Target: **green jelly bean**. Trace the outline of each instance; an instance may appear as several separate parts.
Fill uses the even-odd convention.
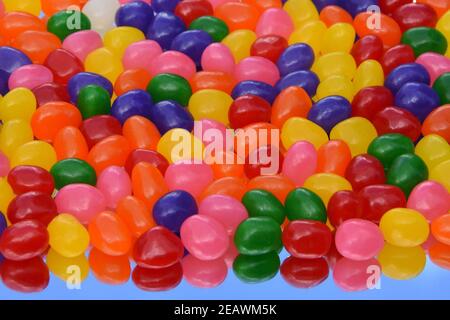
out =
[[[214,42],[219,42],[223,40],[229,33],[229,29],[225,22],[222,20],[213,16],[203,16],[196,19],[190,24],[189,29],[194,30],[202,30],[208,33],[212,38]]]
[[[68,36],[73,33],[83,30],[91,30],[91,23],[89,19],[85,14],[80,11],[72,10],[64,10],[57,13],[50,17],[47,23],[47,30],[52,33],[56,35],[62,41]]]
[[[448,44],[446,39],[444,35],[439,31],[433,28],[425,27],[418,27],[410,29],[404,33],[401,39],[401,43],[411,46],[413,50],[416,57],[417,57],[424,53],[429,52],[435,52],[444,55],[446,52]]]
[[[261,217],[265,216],[274,219],[277,223],[281,225],[284,221],[286,216],[285,211],[283,204],[271,193],[265,190],[255,189],[250,191],[249,191],[243,196],[242,201],[248,212],[250,217]]]
[[[413,188],[418,184],[428,179],[428,169],[424,161],[418,156],[414,154],[405,154],[398,157],[393,163],[391,167],[388,172],[387,179],[387,183],[398,187],[402,189],[406,196],[408,197]]]
[[[438,78],[436,79],[433,85],[433,89],[437,92],[440,98],[441,105],[450,104],[450,72],[448,72],[443,74]]]
[[[368,149],[368,153],[373,156],[377,158],[383,165],[386,171],[388,170],[395,159],[399,156],[405,154],[414,153],[414,145],[411,139],[401,134],[395,133],[388,134],[382,135],[373,140]]]
[[[290,221],[297,220],[315,220],[323,222],[326,222],[327,218],[327,213],[326,208],[323,202],[320,197],[313,192],[304,188],[296,188],[289,193],[285,201],[285,205],[287,216]]]
[[[263,255],[252,256],[246,255],[239,255],[235,260],[233,264],[233,270],[237,277],[242,281],[248,283],[257,283],[267,281],[275,277],[278,272],[280,265],[280,258],[276,252],[272,251]]]
[[[237,249],[239,253],[247,255],[259,255],[278,250],[282,244],[282,239],[281,241],[282,234],[280,226],[276,221],[269,217],[252,217],[242,222],[238,227],[235,234],[234,241]]]
[[[111,99],[108,91],[101,86],[93,85],[88,85],[80,90],[78,98],[77,105],[79,110],[82,115],[83,119],[87,119],[94,116],[98,115],[109,114],[111,110]]]
[[[186,107],[192,94],[192,90],[190,85],[188,81],[182,77],[174,74],[159,74],[152,79],[148,85],[147,90],[151,95],[154,101],[158,102],[166,100],[172,100],[177,102]]]
[[[84,160],[73,158],[69,158],[57,162],[53,166],[50,171],[54,179],[57,191],[67,185],[77,183],[82,183],[91,185],[95,186],[97,181],[96,173],[92,166]]]

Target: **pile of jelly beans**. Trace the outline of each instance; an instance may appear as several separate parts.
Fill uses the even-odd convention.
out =
[[[91,273],[101,282],[114,285],[131,281],[144,291],[172,290],[184,279],[193,286],[213,288],[225,281],[230,268],[242,282],[255,283],[269,280],[279,273],[286,282],[301,289],[316,286],[330,276],[340,288],[351,291],[368,289],[368,280],[378,270],[388,277],[403,281],[420,275],[427,261],[450,270],[450,2],[446,0],[154,0],[0,0],[0,275],[5,287],[22,292],[37,292],[47,288],[51,273],[65,282],[82,281]],[[259,132],[258,148],[236,138],[235,145],[245,149],[243,161],[205,161],[206,150],[213,142],[197,128],[212,128],[224,134]],[[271,165],[256,156],[265,153],[275,156],[280,166],[271,174],[261,173]],[[224,146],[212,158],[237,159],[236,149]],[[177,137],[189,139],[192,152],[175,153]],[[290,256],[280,262],[282,249]]]

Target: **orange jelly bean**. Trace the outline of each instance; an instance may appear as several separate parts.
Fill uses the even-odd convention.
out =
[[[279,0],[243,0],[242,2],[250,5],[254,7],[258,8],[259,11],[262,12],[268,9],[273,8],[281,8],[282,6],[282,2]]]
[[[248,191],[245,179],[241,178],[233,177],[224,177],[213,182],[205,189],[200,197],[199,201],[210,195],[226,195],[234,198],[239,201],[241,201],[242,197]]]
[[[431,112],[427,117],[424,122],[422,126],[422,134],[425,136],[431,134],[437,134],[443,137],[450,144],[450,104],[447,104],[440,107]]]
[[[87,161],[91,164],[96,171],[98,175],[106,168],[113,165],[118,166],[124,166],[129,154],[131,151],[130,145],[127,139],[120,135],[112,135],[102,140],[95,145],[90,151],[88,155]]]
[[[120,200],[116,209],[117,214],[127,226],[130,231],[135,238],[137,238],[148,230],[156,225],[149,210],[144,201],[141,200],[133,196],[128,196]]]
[[[230,151],[223,152],[221,151],[215,155],[214,160],[211,166],[214,175],[214,179],[219,179],[225,177],[243,177],[244,173],[244,166],[243,162],[239,162],[236,154]],[[227,162],[228,159],[233,159],[232,163]]]
[[[8,43],[14,39],[19,35],[24,32],[29,30],[40,31],[46,31],[46,27],[44,23],[37,17],[31,14],[24,12],[10,12],[5,15],[0,21],[0,34],[4,39],[5,43]]]
[[[214,15],[225,22],[229,28],[230,32],[242,29],[255,30],[259,17],[260,13],[258,9],[254,6],[250,5],[246,3],[234,2],[227,2],[222,4],[215,8]]]
[[[169,190],[163,177],[160,171],[154,166],[148,163],[142,162],[136,164],[132,172],[132,186],[133,194],[138,198],[144,202],[151,212],[155,202],[165,194],[169,192]]]
[[[439,18],[443,15],[449,10],[450,10],[450,2],[447,0],[418,0],[415,2],[426,4],[433,8],[437,14],[438,18]]]
[[[130,69],[122,72],[117,79],[114,86],[114,91],[117,96],[119,96],[129,91],[134,90],[146,90],[147,87],[151,79],[151,76],[149,72],[143,69]]]
[[[42,0],[41,3],[43,12],[49,17],[60,11],[68,9],[79,9],[81,10],[84,5],[87,1],[88,0]]]
[[[72,126],[68,126],[60,130],[59,130],[54,139],[53,144],[57,157],[58,161],[69,158],[75,158],[83,160],[86,160],[89,152],[88,146],[84,137],[80,130],[77,128]]]
[[[274,144],[277,146],[281,145],[280,141],[279,128],[273,124],[264,122],[260,122],[246,126],[240,130],[239,129],[239,134],[236,134],[235,139],[235,151],[240,155],[245,154],[246,157],[252,152],[260,147],[268,145],[272,145],[272,139],[277,137],[278,141],[274,141]],[[249,137],[255,136],[256,134],[257,141],[250,141]]]
[[[447,245],[439,242],[435,242],[428,250],[429,256],[432,262],[442,268],[450,270],[450,245]]]
[[[12,46],[20,50],[24,53],[31,59],[33,63],[38,64],[44,64],[47,57],[51,52],[61,47],[61,42],[59,38],[55,35],[49,32],[43,31],[25,31],[17,36],[12,42]]]
[[[131,272],[130,264],[128,256],[129,255],[115,256],[108,255],[95,248],[90,251],[89,258],[89,262],[90,268],[97,279],[102,282],[108,284],[114,285],[126,283],[129,279]]]
[[[249,181],[247,186],[249,190],[254,189],[262,189],[271,192],[279,200],[280,200],[283,204],[289,192],[295,189],[295,184],[288,178],[284,176],[280,175],[275,175],[271,176],[259,176],[254,178]]]
[[[327,6],[321,10],[319,17],[320,20],[325,23],[327,27],[329,27],[337,23],[347,23],[351,24],[353,23],[353,19],[351,15],[346,11],[340,7],[331,5],[332,6]]]
[[[357,34],[361,38],[367,35],[375,35],[379,37],[382,41],[384,45],[385,49],[392,47],[400,43],[401,38],[402,34],[401,30],[398,24],[395,20],[388,16],[384,14],[380,13],[380,16],[371,14],[370,12],[364,12],[357,15],[354,20],[353,25]],[[377,25],[377,20],[379,16],[379,25]]]
[[[202,71],[195,74],[190,80],[191,87],[193,92],[196,92],[200,90],[207,89],[214,89],[222,91],[230,95],[236,83],[235,79],[230,75],[222,72]]]
[[[321,173],[333,173],[342,176],[344,176],[347,167],[352,158],[351,151],[347,144],[343,141],[339,140],[331,140],[320,147],[318,151],[318,156],[317,167],[316,172]]]
[[[282,127],[285,121],[292,117],[300,117],[307,118],[308,113],[312,106],[312,102],[308,94],[302,87],[293,86],[285,89],[277,96],[272,107],[271,122],[274,125],[280,128]]]
[[[160,140],[161,136],[156,126],[149,120],[141,116],[132,116],[126,120],[123,126],[123,136],[129,141],[131,149],[143,149],[152,150],[156,151],[158,142]]]
[[[445,245],[450,245],[450,214],[445,214],[433,220],[431,226],[431,231],[435,239],[442,243],[447,244]]]

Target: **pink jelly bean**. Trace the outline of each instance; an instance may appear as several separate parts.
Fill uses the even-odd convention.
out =
[[[283,164],[282,171],[283,175],[287,177],[293,181],[298,187],[302,186],[308,177],[312,175],[315,171],[317,166],[317,152],[314,146],[310,143],[306,141],[299,141],[290,147],[285,156]]]
[[[190,254],[182,260],[183,274],[187,282],[196,287],[205,288],[211,288],[219,286],[226,278],[228,272],[228,268],[223,259],[219,259],[207,261],[200,260]]]
[[[53,73],[47,67],[40,65],[34,64],[30,64],[32,65],[27,65],[17,68],[11,75],[9,79],[8,84],[10,90],[21,87],[30,89],[31,90],[43,84],[53,82]]]
[[[204,51],[202,55],[201,62],[202,67],[204,71],[222,72],[228,74],[234,74],[235,60],[232,53],[228,47],[221,43],[213,43],[207,47]]]
[[[336,247],[341,255],[347,258],[360,261],[367,260],[377,255],[382,249],[384,245],[384,238],[378,226],[371,221],[360,219],[350,219],[343,222],[336,231],[335,240]]]
[[[212,143],[216,141],[216,137],[219,135],[222,137],[224,144],[226,140],[225,140],[227,129],[225,125],[215,120],[209,119],[203,119],[198,121],[195,121],[194,126],[194,131],[193,129],[194,136],[201,140],[205,146],[205,147]]]
[[[258,37],[269,35],[277,35],[282,37],[288,40],[290,35],[294,30],[294,25],[288,13],[284,10],[280,8],[270,8],[263,13],[260,17],[256,29],[256,33]]]
[[[80,60],[80,61],[84,62],[85,58],[93,51],[103,46],[103,42],[101,36],[96,31],[90,30],[76,32],[70,35],[63,41],[62,47],[76,55]]]
[[[194,215],[184,221],[180,231],[181,239],[186,249],[195,257],[201,260],[214,260],[223,256],[227,250],[229,245],[229,238],[227,232],[220,222],[210,217],[202,215]]]
[[[208,216],[215,219],[221,223],[226,229],[229,235],[233,235],[236,229],[240,223],[244,220],[248,218],[248,214],[243,204],[235,199],[229,196],[223,195],[212,195],[207,197],[200,203],[199,208],[198,214]]]
[[[361,291],[370,289],[376,287],[379,282],[381,275],[381,267],[378,261],[374,258],[362,261],[356,261],[344,257],[338,260],[333,271],[333,278],[336,285],[346,291]]]
[[[0,151],[0,177],[5,177],[8,175],[10,168],[10,162],[8,158],[4,153]]]
[[[55,202],[59,213],[68,213],[74,216],[83,224],[87,225],[96,214],[105,210],[106,210],[106,200],[102,192],[93,186],[85,184],[71,184],[60,189],[55,198]]]
[[[199,196],[203,191],[213,180],[213,172],[210,166],[204,163],[195,163],[182,161],[170,165],[165,172],[165,180],[170,190],[183,190],[188,192],[195,197]]]
[[[132,189],[131,181],[129,176],[123,167],[115,166],[110,166],[102,171],[97,181],[97,188],[102,192],[105,197],[107,207],[110,209],[115,209],[119,201],[127,196],[131,195]]]
[[[440,216],[448,213],[450,209],[450,195],[447,191],[445,187],[439,183],[434,181],[424,181],[416,186],[412,191],[408,199],[407,204],[407,208],[413,209],[423,214],[428,221],[432,221]]]
[[[160,46],[156,41],[150,40],[144,40],[131,44],[126,50],[122,59],[124,68],[128,70],[129,69],[144,69],[151,72],[151,66],[153,59],[162,54],[162,50]]]
[[[224,260],[228,268],[232,268],[234,262],[239,253],[234,243],[234,240],[231,236],[229,246],[227,250],[223,256],[222,257]]]
[[[167,51],[156,57],[153,61],[150,68],[150,72],[153,76],[158,74],[165,73],[170,73],[178,75],[188,80],[196,73],[196,67],[194,62],[186,55],[180,52],[174,51]]]
[[[437,53],[428,52],[421,55],[416,59],[416,63],[423,65],[427,70],[430,76],[431,84],[433,84],[438,77],[444,73],[450,72],[450,59],[444,56]]]
[[[258,81],[266,83],[274,86],[280,78],[280,74],[278,69],[276,65],[271,61],[263,57],[252,56],[244,59],[236,65],[234,74],[237,81],[238,82],[249,80]]]

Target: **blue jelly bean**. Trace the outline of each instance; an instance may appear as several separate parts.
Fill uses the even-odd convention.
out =
[[[342,7],[347,11],[354,17],[358,14],[362,12],[368,11],[369,7],[374,6],[378,6],[379,9],[379,1],[377,0],[342,0],[340,1],[341,7]]]
[[[109,92],[110,96],[112,96],[113,90],[113,86],[111,82],[106,78],[102,76],[95,73],[86,72],[82,72],[77,74],[70,79],[68,83],[68,89],[70,98],[73,103],[77,104],[78,97],[80,90],[89,85],[96,85],[102,87]]]
[[[264,99],[271,104],[273,103],[279,93],[279,91],[274,87],[266,83],[258,81],[252,81],[248,80],[244,81],[238,83],[234,88],[232,92],[232,97],[234,100],[242,96],[247,95],[254,95]]]
[[[152,6],[155,12],[162,12],[164,11],[169,12],[173,12],[180,1],[181,0],[153,0],[152,2]]]
[[[279,92],[291,86],[298,86],[304,89],[308,93],[311,98],[316,94],[317,88],[320,82],[318,76],[312,71],[303,70],[301,71],[297,71],[289,74],[280,79],[275,86],[275,87]]]
[[[14,48],[5,46],[0,48],[0,70],[2,70],[9,74],[18,68],[22,66],[32,64],[31,60],[22,52]]]
[[[425,84],[421,83],[407,83],[398,91],[395,97],[395,105],[398,107],[403,108],[409,111],[415,115],[419,120],[423,122],[428,115],[430,113],[435,109],[440,106],[440,100],[439,96],[432,88]]]
[[[155,124],[161,134],[162,135],[168,131],[175,128],[180,128],[185,129],[188,131],[192,131],[194,126],[194,120],[191,114],[182,106],[178,103],[174,101],[162,101],[157,103],[151,108],[150,113],[150,117],[151,121]]]
[[[411,63],[407,64],[404,64],[397,67],[393,70],[391,72],[386,79],[384,85],[394,94],[398,92],[402,86],[408,83],[413,82],[423,83],[429,85],[430,83],[430,77],[428,72],[425,67],[419,64],[415,63]]]
[[[281,76],[284,76],[291,73],[302,70],[309,70],[313,64],[315,57],[313,49],[307,44],[303,43],[299,43],[290,46],[281,54],[277,62],[277,65],[279,69]]]
[[[175,233],[179,233],[181,226],[186,219],[193,215],[197,214],[198,210],[197,204],[195,198],[188,192],[180,190],[176,190],[168,193],[161,197],[155,204],[153,208],[153,216],[154,220],[158,225],[163,226]]]
[[[158,42],[161,47],[165,50],[169,50],[173,40],[177,35],[186,30],[186,27],[183,21],[178,17],[171,13],[167,12],[161,12],[155,16],[154,20],[152,24],[149,28],[147,34],[147,38]]]
[[[154,17],[154,13],[152,7],[148,4],[141,1],[127,3],[119,8],[116,14],[115,20],[117,26],[127,26],[134,27],[140,30],[145,33],[147,32],[149,27],[153,21]]]
[[[320,126],[328,133],[329,133],[334,126],[340,122],[351,117],[352,111],[351,103],[343,97],[339,96],[329,96],[320,100],[312,106],[310,110],[307,118]]]
[[[175,37],[171,45],[171,50],[179,51],[185,54],[191,58],[195,63],[198,68],[201,66],[201,58],[204,51],[213,41],[212,37],[206,32],[202,30],[189,30],[181,33]]]
[[[113,104],[111,110],[111,115],[113,116],[122,124],[129,118],[136,115],[142,116],[150,119],[150,113],[153,103],[151,96],[147,91],[141,90],[133,90],[127,92],[116,99]]]
[[[8,82],[10,75],[10,74],[3,70],[0,70],[0,94],[3,95],[7,94],[9,90]]]

